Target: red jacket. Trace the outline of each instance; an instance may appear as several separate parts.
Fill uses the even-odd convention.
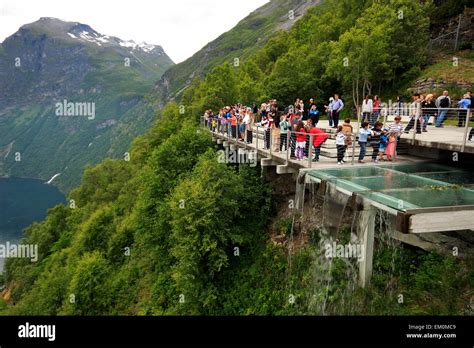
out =
[[[306,140],[306,133],[304,128],[302,128],[296,132],[296,141],[299,142],[305,142]]]
[[[316,127],[314,127],[310,129],[309,133],[314,135],[313,138],[313,146],[316,147],[320,146],[323,143],[328,139],[328,134],[327,134],[323,131],[320,129]]]

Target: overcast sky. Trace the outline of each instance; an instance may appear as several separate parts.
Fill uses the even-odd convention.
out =
[[[0,0],[0,42],[17,31],[24,24],[36,21],[41,17],[55,17],[60,19],[88,24],[94,29],[102,34],[118,37],[122,39],[161,45],[169,56],[177,63],[183,61],[211,41],[230,29],[251,12],[269,1],[267,0],[78,0]]]

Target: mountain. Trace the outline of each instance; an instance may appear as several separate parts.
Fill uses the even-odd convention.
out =
[[[84,166],[89,163],[94,164],[106,157],[122,157],[132,139],[147,128],[154,118],[154,111],[142,102],[144,96],[167,69],[174,64],[160,46],[123,40],[99,33],[87,25],[76,22],[67,22],[53,18],[42,18],[37,21],[23,26],[0,45],[0,78],[2,82],[0,92],[0,175],[5,175],[48,179],[56,173],[63,173],[54,181],[65,191],[78,183]],[[60,104],[70,107],[69,112],[58,109]]]
[[[236,58],[243,59],[264,46],[276,31],[289,29],[310,8],[322,2],[322,0],[272,0],[256,10],[243,19],[233,28],[209,43],[187,60],[168,69],[154,89],[153,96],[158,105],[162,106],[166,101],[177,96],[198,76],[203,76],[217,66],[226,61],[232,62]]]

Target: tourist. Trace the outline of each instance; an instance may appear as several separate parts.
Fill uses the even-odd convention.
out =
[[[243,117],[242,118],[239,128],[240,135],[240,139],[243,141],[245,141],[245,134],[249,116],[246,109],[243,109],[241,113]]]
[[[312,145],[314,149],[314,156],[312,160],[314,162],[318,162],[321,150],[321,145],[327,140],[329,136],[323,131],[315,126],[310,128],[309,134],[313,136]],[[310,122],[310,120],[307,121]]]
[[[472,95],[472,91],[468,91],[467,93],[470,97],[470,102],[471,100],[470,107],[470,116],[473,117],[474,115],[474,96]],[[468,139],[468,141],[472,141],[474,134],[474,127],[472,127],[469,134]]]
[[[379,121],[377,121],[371,131],[372,131],[372,135],[370,137],[370,144],[373,148],[372,157],[372,163],[376,163],[378,162],[377,157],[379,153],[381,136],[384,134],[383,128],[382,130],[383,124]]]
[[[295,156],[299,161],[303,160],[304,156],[304,150],[306,142],[306,132],[303,121],[299,121],[296,126],[296,147]]]
[[[413,102],[410,106],[410,119],[408,124],[404,131],[404,133],[408,134],[410,130],[414,127],[414,126],[416,122],[416,132],[417,134],[421,134],[421,123],[420,102],[421,98],[419,93],[415,93],[412,98]]]
[[[384,155],[386,151],[388,143],[388,134],[385,130],[385,133],[382,133],[380,136],[379,155],[379,161],[384,161]]]
[[[338,126],[337,129],[336,137],[337,157],[337,164],[341,165],[345,163],[344,158],[345,153],[346,149],[345,140],[346,142],[346,136],[343,132],[342,130],[343,126]]]
[[[211,114],[213,116],[210,116],[211,124],[211,128],[212,132],[216,132],[217,131],[217,127],[218,123],[217,120],[218,120],[217,116],[212,114],[212,111]]]
[[[427,128],[429,121],[429,120],[432,115],[435,119],[436,111],[436,105],[434,101],[433,100],[433,94],[428,94],[421,104],[422,110],[423,119],[422,130],[424,132],[428,132]]]
[[[466,123],[466,121],[469,122],[469,120],[466,120],[467,116],[468,110],[470,107],[471,103],[471,99],[470,94],[466,93],[461,100],[458,101],[458,106],[460,110],[458,112],[458,122],[457,127],[464,127]]]
[[[343,100],[339,99],[339,94],[335,94],[334,97],[334,99],[332,103],[332,117],[334,125],[334,128],[337,128],[339,123],[339,115],[344,106]]]
[[[246,138],[246,142],[250,145],[253,141],[253,127],[255,119],[255,115],[254,112],[250,111],[248,114],[248,119],[246,127],[246,134],[247,134]]]
[[[283,146],[285,147],[285,151],[289,150],[288,149],[288,133],[291,127],[290,123],[287,118],[287,115],[282,115],[280,119],[280,151],[282,151]]]
[[[265,119],[265,123],[263,124],[264,128],[264,149],[270,149],[270,143],[271,139],[270,135],[273,122],[273,117],[272,113],[268,112],[266,117]]]
[[[314,126],[316,126],[319,121],[319,112],[317,109],[316,104],[312,104],[312,105],[309,111],[309,119],[311,119]]]
[[[300,111],[300,100],[298,97],[295,101],[294,106],[295,113],[299,111]]]
[[[231,137],[233,138],[237,138],[237,118],[235,115],[235,111],[232,109],[230,113],[229,121],[231,126]]]
[[[394,119],[394,123],[389,126],[389,133],[390,133],[394,132],[396,135],[396,143],[395,145],[397,149],[398,147],[399,142],[402,132],[403,134],[404,128],[404,127],[402,123],[401,122],[401,116],[399,116],[397,115]]]
[[[388,138],[388,142],[387,146],[385,150],[385,153],[387,157],[387,161],[393,161],[395,155],[396,147],[397,132],[393,131],[391,132],[389,132]]]
[[[445,119],[448,109],[451,105],[451,100],[449,96],[449,91],[445,90],[442,95],[437,98],[435,102],[435,105],[438,109],[438,115],[436,119],[435,126],[436,127],[442,127],[442,125]]]
[[[369,136],[372,135],[372,131],[368,129],[369,124],[367,123],[369,122],[362,122],[361,127],[359,131],[359,140],[358,140],[360,148],[359,156],[358,161],[360,163],[364,163],[364,159],[366,152],[366,148]]]
[[[311,117],[310,116],[309,110],[310,111],[313,107],[314,106],[317,110],[317,105],[312,97],[311,99],[310,97],[308,104],[308,108],[307,106],[308,113],[307,118]],[[315,125],[314,122],[313,124]]]
[[[373,109],[373,102],[369,95],[366,95],[366,96],[362,104],[362,118],[361,122],[369,122]]]
[[[373,99],[373,107],[372,112],[369,118],[369,125],[373,127],[378,120],[379,120],[380,114],[380,106],[381,102],[378,96],[376,94]]]
[[[232,133],[231,120],[230,122],[231,114],[231,109],[228,105],[225,109],[225,115],[227,122],[226,121],[227,127],[227,131],[228,137],[231,137]]]
[[[290,137],[291,157],[294,158],[294,154],[296,153],[296,136],[295,131],[296,133],[297,126],[300,120],[300,115],[298,111],[297,113],[290,115],[291,134]]]
[[[325,105],[325,110],[328,116],[329,127],[332,127],[333,125],[332,110],[332,106],[334,99],[335,98],[331,97],[329,99],[329,104],[327,105]]]
[[[280,137],[281,133],[280,126],[280,118],[275,115],[273,119],[271,131],[272,139],[273,151],[278,152],[279,152],[280,144]]]
[[[352,145],[352,141],[353,127],[350,123],[350,118],[346,118],[344,121],[344,123],[342,125],[342,130],[343,132],[346,136],[346,146],[350,146]]]
[[[402,108],[403,104],[401,95],[396,97],[395,108],[395,112],[394,112],[396,116],[401,116]]]
[[[210,126],[209,125],[209,114],[208,110],[205,110],[203,117],[204,121],[205,128],[206,127]]]

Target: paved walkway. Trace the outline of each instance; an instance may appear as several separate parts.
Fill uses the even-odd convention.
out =
[[[318,123],[318,127],[330,134],[330,138],[321,146],[321,154],[319,162],[310,162],[306,156],[302,162],[291,158],[284,148],[282,152],[264,149],[263,128],[259,127],[257,135],[257,127],[254,127],[253,140],[252,144],[247,144],[241,141],[237,141],[228,137],[227,134],[213,133],[220,141],[225,142],[234,147],[236,144],[238,148],[250,150],[257,150],[260,156],[271,159],[277,164],[283,165],[286,164],[295,169],[314,168],[329,168],[338,166],[336,156],[336,149],[334,135],[336,130],[329,128],[328,121],[324,120]],[[460,152],[462,147],[465,128],[447,126],[443,128],[437,128],[433,126],[428,126],[428,132],[424,132],[415,136],[415,146],[434,148]],[[364,165],[357,162],[359,150],[358,144],[354,150],[354,163],[352,163],[353,148],[349,147],[346,152],[345,159],[346,163],[343,166],[353,165],[360,166],[372,165],[371,158],[372,152],[372,148],[368,146]],[[426,158],[419,157],[408,155],[398,155],[394,163],[405,163],[426,161]],[[401,145],[410,146],[413,139],[413,132],[402,135]],[[474,153],[474,142],[466,142],[463,152]],[[358,128],[353,124],[355,133]],[[388,163],[392,163],[383,161],[378,164]]]

